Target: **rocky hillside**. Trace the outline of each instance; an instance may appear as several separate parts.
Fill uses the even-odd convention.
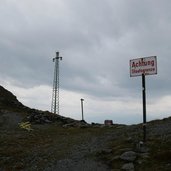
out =
[[[161,120],[157,120],[147,123],[147,143],[142,143],[142,124],[128,126],[116,124],[109,126],[98,124],[89,125],[83,121],[77,121],[73,119],[60,116],[34,109],[30,109],[21,104],[13,94],[1,87],[0,88],[0,160],[0,171],[40,171],[52,171],[56,170],[63,171],[111,171],[127,170],[130,171],[171,171],[171,117]]]
[[[56,122],[58,123],[58,125],[66,127],[69,126],[84,126],[88,125],[87,123],[83,121],[78,121],[70,118],[62,117],[64,116],[55,115],[47,111],[43,111],[35,109],[31,109],[25,106],[20,102],[17,100],[16,96],[12,94],[12,93],[1,86],[0,87],[0,127],[11,128],[18,127],[18,124],[21,122],[29,122],[32,124],[48,124]]]
[[[25,107],[21,104],[23,103],[21,103],[17,100],[16,96],[15,96],[10,92],[1,86],[0,87],[0,107],[1,111],[3,109],[9,109],[7,110],[19,108]]]

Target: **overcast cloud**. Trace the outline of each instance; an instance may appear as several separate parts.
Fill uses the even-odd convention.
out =
[[[141,1],[133,0],[31,0],[0,0],[0,20],[1,24],[0,31],[0,84],[16,94],[19,100],[30,107],[37,108],[44,110],[50,110],[51,102],[52,87],[54,63],[51,61],[57,50],[64,59],[60,62],[60,111],[61,115],[67,116],[77,119],[81,119],[80,98],[85,98],[85,119],[89,122],[102,122],[106,119],[113,119],[114,122],[125,123],[138,123],[142,121],[141,77],[130,78],[129,69],[129,60],[136,58],[156,55],[158,62],[158,74],[156,75],[147,77],[147,119],[150,120],[170,116],[171,84],[170,70],[171,62],[170,58],[171,50],[171,36],[170,32],[171,28],[171,0],[143,0]]]

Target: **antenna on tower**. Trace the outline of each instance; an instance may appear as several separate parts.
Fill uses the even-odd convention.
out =
[[[62,60],[62,57],[59,57],[59,52],[56,52],[56,56],[57,57],[53,58],[53,62],[55,62],[54,75],[53,86],[52,99],[51,112],[55,114],[58,114],[59,116],[59,60]]]

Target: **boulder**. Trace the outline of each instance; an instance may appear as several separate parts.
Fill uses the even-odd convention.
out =
[[[132,163],[127,163],[123,165],[121,169],[121,170],[130,171],[134,171],[134,164]]]
[[[135,161],[135,160],[137,156],[137,154],[133,151],[127,151],[129,152],[125,152],[119,157],[123,160],[132,162]]]

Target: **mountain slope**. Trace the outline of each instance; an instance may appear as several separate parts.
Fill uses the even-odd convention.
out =
[[[0,170],[4,171],[8,170],[37,171],[37,170],[44,171],[58,170],[63,171],[81,171],[79,170],[92,171],[96,170],[100,171],[121,170],[149,171],[154,170],[170,171],[171,165],[171,117],[165,119],[152,121],[147,124],[147,142],[142,144],[143,133],[142,128],[142,124],[128,126],[116,124],[108,126],[97,124],[90,125],[70,118],[66,118],[58,115],[53,115],[52,113],[28,108],[21,104],[13,94],[1,87],[0,88],[1,97],[0,101]],[[23,121],[30,121],[32,132],[19,127],[18,123]]]
[[[68,126],[83,126],[87,125],[87,123],[83,121],[79,121],[69,118],[64,117],[59,115],[53,114],[47,111],[43,111],[35,109],[30,109],[30,108],[25,106],[20,102],[18,101],[16,96],[12,94],[12,93],[1,86],[0,87],[0,127],[11,128],[11,129],[14,127],[18,127],[18,123],[22,122],[27,122],[27,121],[33,124],[49,124],[55,122],[56,122],[61,126],[65,125],[66,127],[68,123]]]
[[[15,95],[14,95],[9,91],[4,88],[5,87],[0,86],[0,107],[1,111],[3,109],[9,110],[12,109],[16,109],[16,108],[18,109],[24,107],[22,103],[18,101]]]

